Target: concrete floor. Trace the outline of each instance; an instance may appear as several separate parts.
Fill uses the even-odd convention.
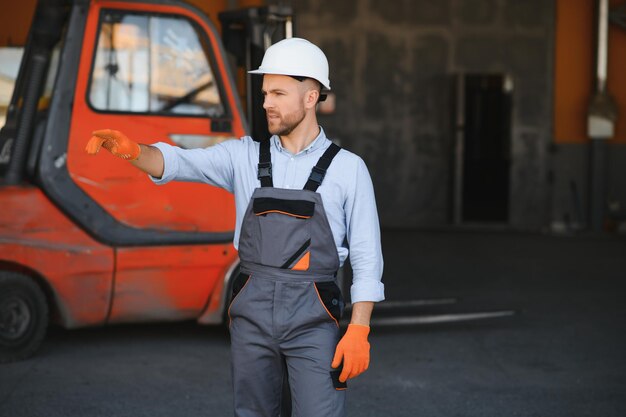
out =
[[[420,232],[387,231],[384,236],[388,299],[455,296],[461,297],[458,305],[424,311],[430,313],[439,310],[445,312],[511,309],[519,311],[516,317],[480,322],[378,330],[375,337],[386,337],[397,366],[373,367],[377,379],[394,381],[400,399],[391,415],[458,416],[626,416],[626,305],[624,298],[626,285],[626,239],[603,237],[557,237],[506,233]],[[363,397],[371,401],[376,390],[372,383],[370,394]],[[412,375],[409,380],[398,375]]]
[[[424,314],[513,309],[519,313],[512,317],[479,321],[417,326],[376,327],[372,329],[372,363],[369,372],[351,382],[348,392],[349,416],[479,416],[622,417],[626,415],[626,304],[623,300],[626,277],[626,237],[557,237],[525,234],[448,231],[413,232],[386,230],[383,234],[386,265],[384,278],[388,300],[446,297],[458,297],[458,304],[397,311],[377,315]],[[138,325],[71,331],[52,329],[39,355],[28,361],[0,366],[0,416],[225,416],[231,415],[228,333],[220,327],[201,327],[191,323]]]

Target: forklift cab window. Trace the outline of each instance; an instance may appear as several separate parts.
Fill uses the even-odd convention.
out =
[[[94,110],[105,111],[188,115],[196,115],[219,119],[226,114],[215,75],[210,64],[209,53],[204,35],[188,19],[172,16],[146,15],[116,11],[103,11],[89,90],[89,101]]]

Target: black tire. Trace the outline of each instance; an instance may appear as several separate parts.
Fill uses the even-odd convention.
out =
[[[33,355],[40,346],[45,336],[49,321],[48,308],[46,298],[42,290],[32,278],[18,273],[7,271],[0,271],[0,364],[25,359]]]

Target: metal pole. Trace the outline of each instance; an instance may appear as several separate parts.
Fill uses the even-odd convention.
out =
[[[293,36],[293,29],[292,18],[291,16],[287,16],[285,23],[285,38],[292,38]]]
[[[454,159],[453,200],[453,224],[460,225],[463,221],[462,215],[463,211],[463,183],[464,175],[463,171],[464,167],[465,113],[465,74],[461,73],[456,75],[456,118],[454,138]]]
[[[606,88],[608,53],[608,0],[599,0],[598,11],[598,15],[597,64],[596,72],[597,74],[597,91],[601,93],[605,92]]]
[[[589,174],[589,222],[593,231],[600,232],[604,230],[604,225],[607,201],[607,184],[608,180],[607,169],[608,140],[614,136],[615,122],[617,118],[617,107],[607,91],[608,43],[608,23],[609,15],[608,0],[598,0],[597,7],[597,39],[596,62],[596,79],[595,92],[590,103],[588,113],[588,134],[591,140],[589,152],[590,169]]]

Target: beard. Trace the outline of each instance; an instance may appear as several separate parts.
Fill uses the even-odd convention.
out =
[[[273,135],[284,136],[288,135],[303,121],[305,117],[305,113],[304,109],[299,109],[291,113],[283,116],[277,113],[267,114],[268,118],[268,128],[269,132]],[[270,115],[274,116],[278,116],[278,119],[273,119],[278,123],[273,125],[272,126],[272,122],[269,118]]]

